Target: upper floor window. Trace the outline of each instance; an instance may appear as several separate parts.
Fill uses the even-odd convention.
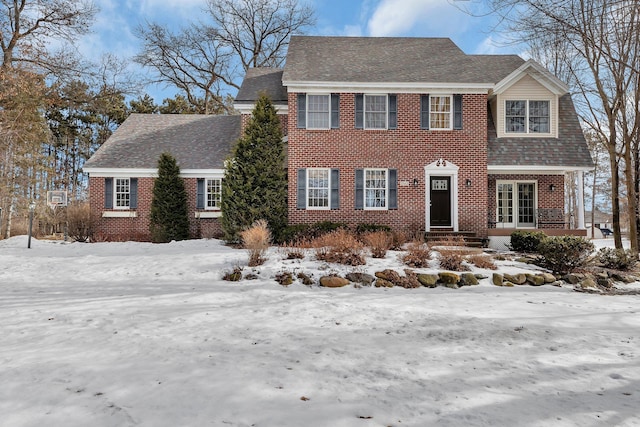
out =
[[[430,128],[435,130],[446,129],[451,129],[451,125],[452,105],[450,96],[430,96]]]
[[[510,133],[550,133],[550,102],[547,100],[528,101],[524,100],[507,100],[505,103],[505,132]]]
[[[297,127],[309,129],[326,129],[339,128],[339,94],[311,94],[299,93],[297,99]]]
[[[386,129],[387,125],[387,99],[386,95],[364,95],[364,106],[365,128],[368,129]]]

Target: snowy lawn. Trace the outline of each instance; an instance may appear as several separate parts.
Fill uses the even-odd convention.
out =
[[[317,278],[328,271],[346,272],[353,268],[332,265],[324,273],[311,254],[301,261],[287,261],[273,248],[266,265],[256,269],[259,279],[234,283],[220,280],[222,272],[246,263],[246,252],[223,246],[218,240],[198,240],[159,245],[139,243],[64,244],[34,240],[28,250],[24,236],[0,242],[0,426],[304,426],[640,426],[640,296],[603,296],[573,292],[572,287],[494,287],[486,278],[479,286],[454,289],[354,288],[328,289],[296,283],[285,289],[271,278],[280,270],[305,271]],[[368,265],[357,269],[371,273],[387,267],[402,269],[392,251],[384,261],[367,258]],[[508,272],[531,267],[503,262],[501,269]]]

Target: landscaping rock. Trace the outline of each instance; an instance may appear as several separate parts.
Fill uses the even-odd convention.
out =
[[[479,282],[475,275],[472,273],[463,273],[461,274],[460,283],[458,283],[462,286],[474,286],[479,284]]]
[[[376,278],[370,274],[357,272],[352,272],[345,275],[345,278],[352,282],[357,283],[365,284],[366,285],[370,285],[374,282]]]
[[[439,279],[439,281],[445,286],[452,284],[456,284],[460,281],[460,277],[458,274],[451,272],[440,272],[438,273]]]
[[[439,278],[440,277],[436,274],[417,274],[417,279],[422,285],[426,287],[433,288],[437,287],[437,282]]]
[[[562,279],[566,282],[571,284],[574,285],[579,283],[581,279],[578,275],[574,274],[566,274]]]
[[[501,286],[506,287],[514,287],[515,285],[515,284],[509,281],[504,281]]]
[[[598,289],[598,287],[596,283],[593,279],[589,278],[587,278],[583,280],[579,283],[580,288],[585,289],[589,288]]]
[[[530,285],[535,286],[541,286],[545,284],[545,279],[542,275],[532,274],[526,274],[527,281]]]
[[[560,287],[561,287],[567,283],[561,280],[557,280],[553,282],[552,281],[551,286]]]
[[[386,287],[390,288],[394,286],[395,285],[391,282],[387,280],[382,278],[378,278],[375,282],[375,287]]]
[[[541,275],[544,279],[545,283],[552,283],[556,281],[556,277],[553,274],[545,272],[543,273],[541,273]]]
[[[459,285],[456,283],[443,283],[442,286],[448,288],[455,289],[459,289]]]
[[[341,287],[348,285],[350,282],[349,280],[336,276],[322,276],[319,281],[321,286],[326,287],[334,288]]]
[[[504,277],[502,274],[498,273],[493,273],[492,278],[492,283],[496,286],[502,286],[504,281]]]
[[[504,280],[509,281],[515,284],[522,285],[527,281],[527,276],[523,273],[519,273],[517,274],[504,274]]]

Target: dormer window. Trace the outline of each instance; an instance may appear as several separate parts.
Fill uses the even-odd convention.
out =
[[[550,133],[550,101],[546,100],[505,100],[505,133]]]

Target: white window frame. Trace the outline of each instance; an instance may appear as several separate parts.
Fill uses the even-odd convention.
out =
[[[305,196],[306,208],[308,210],[331,210],[331,168],[308,168],[306,171],[306,192]],[[327,206],[310,206],[309,202],[311,190],[319,190],[326,189],[323,187],[313,187],[310,185],[311,175],[312,172],[327,172],[327,184],[326,188],[327,192]]]
[[[367,168],[363,170],[363,210],[388,210],[389,202],[389,173],[388,169],[384,168]],[[371,188],[367,187],[367,174],[370,172],[384,172],[384,176],[385,184],[384,189],[385,193],[384,202],[384,207],[370,206],[372,207],[367,206],[367,194],[368,190],[376,190],[383,189],[377,187]]]
[[[366,130],[384,130],[388,129],[389,113],[389,105],[388,94],[364,94],[363,99],[363,128]],[[371,127],[367,126],[367,114],[380,113],[380,111],[367,111],[367,97],[384,97],[384,127]]]
[[[538,207],[539,196],[538,181],[536,180],[496,180],[496,207],[495,211],[496,217],[496,225],[499,228],[535,229],[537,221],[536,214]],[[534,184],[534,194],[533,207],[534,211],[533,216],[533,224],[524,226],[519,225],[518,220],[519,211],[518,184]],[[498,193],[500,184],[505,185],[512,185],[512,222],[500,222],[498,202]]]
[[[129,210],[131,201],[131,178],[119,178],[115,177],[117,178],[113,178],[113,209],[120,210]],[[127,195],[126,205],[120,204],[121,200],[119,197],[121,195]],[[118,191],[119,187],[120,186],[124,185],[119,182],[122,181],[126,181],[126,191]]]
[[[453,95],[440,95],[436,94],[429,96],[429,126],[430,130],[453,130]],[[436,103],[434,102],[434,98],[449,98],[449,106],[448,119],[449,127],[435,127],[434,124],[435,122],[432,115],[437,114],[442,114],[447,112],[433,111],[433,108]]]
[[[505,99],[504,104],[504,134],[521,135],[550,135],[552,126],[552,101],[549,99]],[[530,102],[546,102],[548,105],[548,113],[549,111],[548,120],[549,120],[547,132],[535,132],[531,131],[530,122],[531,115],[530,114]],[[524,132],[510,131],[509,128],[507,113],[507,102],[525,102]],[[535,116],[539,118],[544,116]]]
[[[331,129],[331,94],[326,94],[322,93],[318,94],[312,93],[306,95],[306,121],[307,125],[306,128],[310,130],[327,130]],[[326,112],[327,116],[327,127],[317,127],[309,126],[310,120],[310,113],[324,113],[324,111],[311,111],[311,105],[310,98],[311,96],[320,97],[325,97],[327,100],[327,108]]]
[[[204,194],[205,200],[205,210],[218,211],[221,209],[220,205],[222,196],[222,178],[205,178],[205,190]],[[219,191],[214,192],[210,191],[210,186],[209,184],[213,181],[218,181]],[[219,193],[219,197],[217,201],[217,206],[210,206],[210,195],[212,196]]]

